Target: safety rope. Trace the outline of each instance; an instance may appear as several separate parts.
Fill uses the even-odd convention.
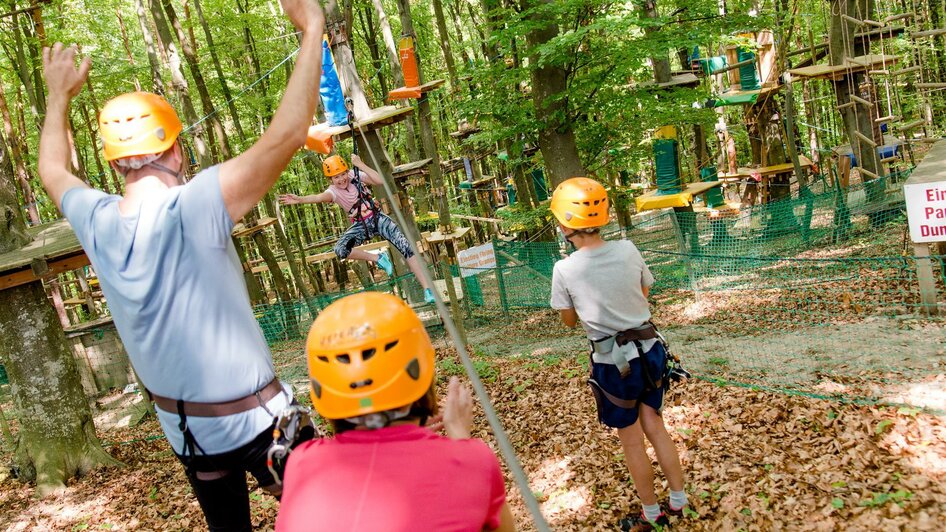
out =
[[[433,290],[436,308],[455,347],[478,399],[482,406],[501,453],[515,481],[523,499],[532,516],[536,529],[543,532],[551,530],[542,513],[539,504],[532,491],[527,477],[515,453],[514,449],[490,400],[486,390],[480,379],[456,325],[440,294]],[[381,179],[388,198],[392,198],[391,207],[399,225],[406,232],[411,230],[397,201],[392,201],[396,194],[388,179]],[[371,158],[373,168],[377,169],[381,168],[379,161],[366,136],[362,125],[358,125],[357,129],[363,140]],[[420,269],[426,285],[434,286],[434,280],[425,266]],[[416,244],[417,240],[415,235],[410,235],[409,246],[415,254],[419,254]],[[354,136],[355,122],[349,121],[353,133],[352,140],[356,143]]]

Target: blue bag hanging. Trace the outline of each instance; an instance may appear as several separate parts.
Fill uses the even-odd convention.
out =
[[[322,72],[319,90],[327,121],[330,126],[339,126],[348,124],[348,114],[345,105],[345,100],[336,69],[333,56],[327,40],[324,38],[322,43],[323,51],[323,57]]]

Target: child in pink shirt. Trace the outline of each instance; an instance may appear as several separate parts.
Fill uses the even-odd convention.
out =
[[[282,532],[321,530],[450,531],[515,530],[514,522],[505,499],[505,487],[498,460],[483,441],[470,438],[472,396],[456,377],[450,380],[442,421],[433,422],[437,411],[434,377],[434,349],[420,320],[401,299],[387,293],[365,292],[342,298],[325,309],[314,322],[306,342],[314,408],[335,427],[335,438],[306,442],[293,451],[288,460],[276,530]],[[442,425],[448,437],[440,436],[428,427]]]
[[[393,266],[387,252],[378,255],[355,248],[376,236],[381,236],[399,251],[423,288],[426,303],[434,303],[434,296],[421,271],[426,266],[421,258],[415,255],[406,236],[393,220],[376,207],[368,189],[372,185],[383,185],[383,179],[379,173],[365,164],[358,155],[352,154],[352,164],[361,172],[362,189],[354,179],[355,175],[340,156],[334,154],[323,161],[323,172],[332,183],[323,193],[304,196],[286,194],[279,197],[280,203],[286,205],[310,203],[336,203],[348,214],[352,224],[338,240],[333,250],[339,258],[374,262],[389,275],[393,275]]]

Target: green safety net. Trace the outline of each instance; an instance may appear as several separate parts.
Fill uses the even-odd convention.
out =
[[[946,325],[941,317],[929,316],[919,288],[918,267],[928,265],[934,276],[940,305],[946,304],[946,256],[919,258],[901,252],[905,222],[901,174],[838,191],[821,178],[801,192],[776,202],[744,209],[734,216],[720,217],[707,212],[650,211],[634,217],[633,227],[606,227],[605,238],[631,240],[639,248],[656,279],[651,295],[653,317],[690,369],[701,378],[718,379],[848,400],[872,400],[927,405],[909,392],[940,375],[946,337]],[[569,251],[559,242],[495,242],[497,265],[459,278],[460,310],[476,352],[494,355],[538,352],[574,356],[587,352],[582,334],[562,328],[549,307],[553,264]],[[257,307],[257,315],[270,343],[303,338],[316,313],[334,300],[358,289],[320,295],[305,303]],[[418,304],[416,280],[407,276],[367,288],[394,292],[409,300],[435,332],[442,325],[430,305]]]
[[[722,189],[719,187],[708,190],[705,195],[706,207],[713,208],[723,205],[725,202]],[[713,182],[718,181],[718,174],[715,166],[710,166],[700,169],[701,180],[705,182]]]
[[[653,150],[655,163],[656,185],[659,193],[664,194],[670,194],[679,193],[682,188],[682,182],[679,173],[679,159],[678,144],[676,140],[672,139],[657,139],[653,141]]]

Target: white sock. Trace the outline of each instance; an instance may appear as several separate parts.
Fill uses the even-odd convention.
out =
[[[670,508],[674,510],[679,510],[688,504],[688,499],[685,490],[677,491],[670,490]]]
[[[649,521],[653,522],[657,520],[661,514],[661,510],[659,504],[647,505],[642,505],[644,518]]]

